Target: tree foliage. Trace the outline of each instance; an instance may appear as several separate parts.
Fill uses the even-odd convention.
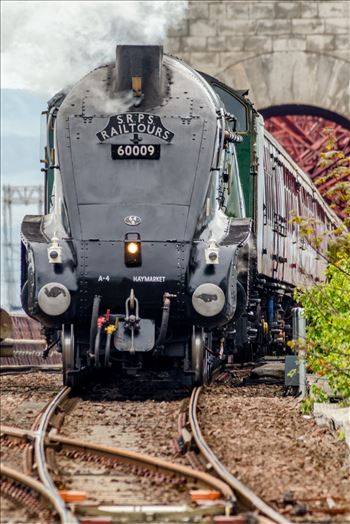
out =
[[[305,315],[308,321],[306,347],[307,364],[312,371],[327,378],[331,387],[335,393],[339,394],[346,398],[350,398],[350,278],[346,273],[350,274],[350,259],[342,261],[341,266],[329,265],[326,272],[327,280],[308,289],[298,289],[295,294],[296,298],[305,310]],[[345,271],[340,271],[339,267]]]
[[[326,195],[336,202],[342,202],[342,211],[345,216],[344,221],[337,226],[328,231],[321,231],[317,220],[299,216],[295,214],[292,218],[293,222],[299,224],[299,233],[327,262],[325,281],[305,289],[298,288],[295,292],[295,297],[304,309],[308,324],[307,331],[307,337],[304,347],[306,354],[307,364],[310,370],[328,379],[330,385],[334,392],[346,398],[350,398],[350,234],[348,228],[350,224],[350,158],[344,156],[341,151],[337,150],[335,137],[328,128],[325,133],[328,138],[325,151],[321,153],[320,164],[323,167],[334,163],[334,159],[338,159],[336,166],[327,173],[327,180],[332,177],[337,181]],[[327,250],[322,249],[326,244]]]

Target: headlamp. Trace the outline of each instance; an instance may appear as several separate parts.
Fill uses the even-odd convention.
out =
[[[125,238],[124,251],[125,265],[129,267],[133,267],[140,266],[142,261],[141,254],[141,241],[139,233],[126,233]]]
[[[38,297],[38,303],[41,310],[46,314],[50,316],[57,316],[61,315],[66,312],[70,305],[71,301],[71,296],[69,290],[63,284],[55,282],[50,283],[46,284],[39,290]]]
[[[205,283],[198,286],[195,290],[192,296],[192,303],[193,307],[197,313],[205,317],[213,317],[219,314],[223,310],[225,303],[225,295],[223,291],[220,287],[215,284],[211,283]]]
[[[129,254],[132,255],[136,254],[139,250],[139,246],[138,243],[134,242],[129,242],[126,244],[126,248]]]

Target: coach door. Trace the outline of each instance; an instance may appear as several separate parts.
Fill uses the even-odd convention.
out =
[[[283,176],[283,166],[279,160],[275,155],[273,169],[274,177],[273,175],[274,185],[274,202],[273,225],[273,233],[274,231],[273,243],[274,247],[273,252],[273,267],[274,277],[280,280],[284,279],[285,247],[285,236],[284,229],[286,221],[285,218],[284,185]]]
[[[264,187],[263,210],[263,236],[262,245],[263,247],[261,257],[262,255],[262,270],[263,274],[273,277],[273,234],[274,236],[273,227],[274,197],[273,184],[272,155],[271,147],[267,141],[264,148]]]

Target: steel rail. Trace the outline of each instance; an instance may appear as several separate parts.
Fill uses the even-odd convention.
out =
[[[207,473],[178,464],[173,463],[160,458],[119,448],[97,444],[69,438],[54,434],[48,436],[49,442],[60,444],[66,448],[81,450],[113,458],[117,457],[119,461],[131,464],[140,464],[147,468],[163,472],[166,474],[174,474],[191,480],[210,487],[219,492],[229,501],[233,498],[233,493],[231,487],[223,481]]]
[[[62,372],[62,364],[7,364],[3,365],[0,361],[0,374],[2,375],[26,373],[35,372],[48,372],[52,373],[57,372]]]
[[[44,487],[42,483],[12,468],[0,464],[0,476],[7,478],[20,484],[38,493],[45,499],[48,501],[55,511],[57,511],[56,506],[56,499],[48,489]]]
[[[70,450],[76,450],[116,459],[122,463],[141,465],[149,469],[186,478],[211,488],[219,492],[230,502],[234,497],[231,487],[226,483],[212,475],[183,465],[175,464],[159,458],[115,447],[107,446],[61,436],[54,433],[49,433],[44,442],[44,446],[55,445],[59,444],[63,448]],[[0,435],[7,435],[14,438],[21,439],[25,439],[30,441],[35,439],[36,432],[23,430],[18,428],[6,426],[0,426]]]
[[[25,345],[30,346],[45,345],[47,340],[43,339],[21,339],[7,338],[3,338],[0,343],[0,347],[16,345],[20,346]]]
[[[198,448],[207,461],[212,467],[218,476],[227,484],[231,487],[237,496],[238,500],[246,507],[255,508],[262,514],[273,521],[279,524],[292,524],[291,522],[276,511],[267,504],[250,489],[241,482],[226,469],[206,442],[202,434],[197,417],[197,410],[198,400],[202,388],[198,387],[193,390],[190,400],[188,414],[192,433]]]
[[[40,418],[37,431],[34,434],[34,460],[39,478],[46,489],[50,491],[55,501],[55,508],[61,520],[62,524],[78,524],[78,520],[67,507],[60,495],[49,473],[46,462],[45,449],[45,441],[49,426],[50,420],[54,414],[57,408],[69,395],[71,388],[65,387],[58,393],[50,403]]]

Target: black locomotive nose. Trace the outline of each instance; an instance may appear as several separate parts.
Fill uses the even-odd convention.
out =
[[[145,318],[157,318],[161,313],[164,293],[169,293],[177,296],[172,307],[172,315],[178,313],[177,304],[184,301],[185,294],[186,274],[191,246],[187,243],[171,242],[158,242],[142,241],[138,238],[128,236],[126,241],[100,243],[92,241],[84,241],[84,250],[77,251],[81,262],[85,264],[86,272],[84,279],[84,302],[91,305],[95,295],[100,295],[102,299],[101,308],[110,308],[113,313],[124,314],[125,308],[125,302],[133,289],[140,305],[140,317]]]

